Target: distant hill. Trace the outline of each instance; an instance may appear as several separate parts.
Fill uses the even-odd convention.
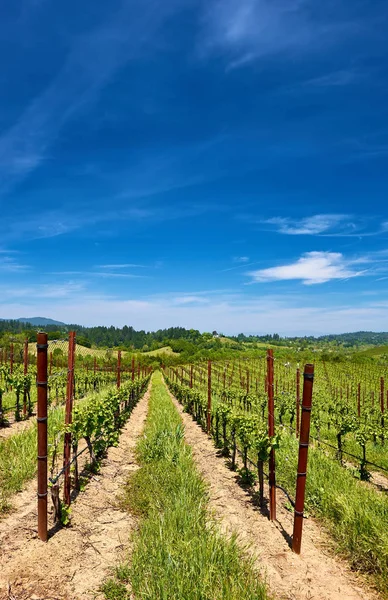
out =
[[[317,340],[324,341],[337,341],[345,343],[352,345],[371,345],[375,346],[388,344],[388,332],[381,332],[361,331],[353,332],[341,334],[328,335],[320,336]]]
[[[15,320],[24,323],[30,323],[31,325],[40,326],[52,325],[59,326],[65,326],[66,324],[62,322],[54,320],[49,318],[41,317],[32,317],[28,318],[19,318]]]

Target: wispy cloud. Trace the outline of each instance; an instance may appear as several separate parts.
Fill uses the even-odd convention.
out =
[[[325,237],[366,237],[379,235],[388,231],[388,222],[378,222],[377,217],[364,217],[342,214],[318,214],[298,219],[287,217],[275,217],[259,221],[265,225],[274,226],[276,232],[281,234],[290,235],[311,235]],[[375,226],[371,229],[369,228],[371,223]]]
[[[362,275],[363,271],[356,271],[351,268],[352,262],[346,260],[341,253],[327,252],[308,252],[303,255],[294,263],[263,269],[247,273],[252,278],[252,282],[267,282],[293,280],[301,280],[303,284],[307,285],[324,283],[332,280],[353,278]]]
[[[233,257],[233,262],[238,263],[245,263],[249,262],[249,257],[247,256],[236,256],[238,257]]]
[[[84,277],[105,278],[121,278],[125,279],[142,278],[149,278],[145,275],[134,274],[130,273],[123,273],[104,271],[95,271],[91,270],[89,271],[54,271],[47,273],[47,275],[64,276]]]
[[[126,278],[130,279],[139,278],[147,278],[150,276],[135,274],[130,273],[126,273],[108,272],[103,271],[101,272],[94,272],[91,274],[95,277],[108,278],[121,278],[125,279]]]
[[[202,304],[207,304],[211,301],[209,299],[202,296],[199,296],[187,295],[185,296],[177,297],[173,299],[173,303],[177,305],[181,305]]]
[[[0,236],[4,241],[49,238],[67,234],[77,230],[86,229],[90,233],[92,226],[100,226],[106,231],[112,228],[112,224],[125,221],[153,223],[171,221],[198,216],[212,212],[216,213],[225,212],[228,208],[220,204],[215,204],[195,202],[176,205],[163,205],[155,203],[149,206],[127,207],[124,202],[117,210],[107,210],[104,206],[98,211],[94,208],[88,208],[73,206],[69,206],[68,210],[50,210],[31,215],[22,214],[16,219],[14,215],[4,218],[0,222]]]
[[[298,0],[217,0],[206,4],[203,36],[201,40],[201,53],[225,52],[230,56],[229,68],[238,68],[255,60],[266,56],[294,52],[324,50],[343,38],[344,32],[354,31],[353,22],[335,20],[330,12],[312,10],[309,2]]]
[[[82,297],[85,301],[85,287],[84,283],[68,282],[66,283],[45,284],[23,285],[0,285],[0,306],[3,302],[18,300],[23,300],[26,302],[30,302],[34,297],[39,304],[44,299],[54,299],[59,300],[67,298],[71,298]]]
[[[338,229],[344,233],[353,233],[358,228],[353,221],[351,216],[343,214],[320,214],[298,219],[294,219],[287,217],[275,217],[261,221],[265,224],[274,225],[278,233],[290,235],[316,235],[329,232],[334,232],[338,233]]]
[[[149,2],[145,5],[138,2],[124,2],[122,9],[100,27],[89,33],[74,38],[67,60],[49,86],[38,96],[31,103],[13,126],[0,137],[0,177],[2,181],[2,191],[7,190],[39,166],[49,155],[50,147],[64,124],[96,98],[100,91],[127,62],[141,54],[148,43],[152,41],[159,27],[177,7],[175,0],[163,3]]]
[[[97,268],[110,269],[116,269],[135,268],[145,268],[146,266],[147,265],[128,263],[124,263],[122,264],[112,264],[98,265]]]
[[[301,84],[305,87],[317,88],[338,87],[342,87],[361,80],[363,76],[359,70],[353,69],[344,69],[335,71],[310,79],[306,81]]]
[[[15,259],[14,254],[10,255],[9,251],[4,250],[0,250],[0,272],[5,273],[18,273],[27,271],[31,268],[28,265],[20,263],[19,261]]]
[[[49,210],[39,214],[27,215],[22,215],[17,219],[13,216],[5,218],[0,222],[0,231],[1,235],[4,240],[25,239],[35,239],[56,237],[62,235],[81,229],[87,226],[94,226],[102,224],[108,224],[112,222],[121,220],[132,221],[141,221],[145,219],[150,219],[153,215],[152,209],[128,208],[124,208],[113,211],[97,211],[91,208],[86,209],[74,207],[69,207],[68,210]]]

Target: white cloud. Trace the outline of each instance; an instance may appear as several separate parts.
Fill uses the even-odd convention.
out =
[[[264,282],[294,280],[301,280],[305,285],[324,283],[336,279],[345,279],[358,276],[363,273],[355,271],[350,268],[351,262],[345,260],[341,253],[327,252],[309,252],[303,255],[295,263],[269,268],[254,271],[247,274],[251,277],[253,282]]]
[[[237,263],[245,263],[249,261],[249,257],[245,256],[238,256],[233,258],[233,261]]]
[[[357,227],[351,220],[351,216],[344,214],[318,214],[300,219],[294,219],[286,217],[275,217],[263,221],[264,224],[274,225],[279,233],[290,235],[317,235],[331,232],[348,234],[355,231]]]
[[[379,222],[376,216],[360,217],[344,214],[318,214],[298,219],[287,217],[275,217],[259,221],[259,223],[274,226],[277,233],[289,235],[313,235],[325,237],[365,237],[378,236],[388,231],[388,222]],[[367,229],[372,224],[374,228]]]
[[[177,297],[173,299],[173,303],[177,305],[198,304],[205,304],[209,303],[209,299],[201,296],[188,295],[186,296]]]

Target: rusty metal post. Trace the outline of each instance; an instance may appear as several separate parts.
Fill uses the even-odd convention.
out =
[[[357,406],[358,418],[362,417],[361,416],[361,383],[358,383],[357,396]]]
[[[10,373],[11,377],[13,373],[14,352],[14,346],[12,342],[10,345]],[[10,391],[14,390],[13,389],[12,385],[10,385]]]
[[[384,408],[385,410],[384,402],[385,398],[384,387],[384,377],[380,377],[380,398],[381,418],[381,428],[382,426],[381,441],[382,445],[384,445],[384,427],[385,423],[384,418]]]
[[[68,352],[68,365],[67,388],[65,418],[65,425],[71,425],[72,421],[72,413],[74,390],[74,370],[75,348],[75,331],[69,333]],[[70,432],[66,431],[64,437],[64,444],[63,467],[65,469],[64,474],[64,503],[69,506],[71,502],[71,487],[70,468],[66,466],[69,465],[71,457],[72,437]]]
[[[24,357],[23,355],[24,361],[24,376],[26,376],[28,371],[28,339],[26,339],[24,343]],[[26,383],[24,380],[23,399],[23,415],[26,416],[27,414],[27,396]]]
[[[310,425],[314,371],[314,365],[308,363],[305,367],[304,374],[301,427],[299,445],[298,467],[297,471],[296,494],[292,547],[292,549],[296,554],[300,554],[301,546],[303,523],[306,479],[310,429]]]
[[[13,372],[14,354],[14,346],[12,342],[10,345],[10,372],[11,376]]]
[[[37,482],[38,510],[38,536],[41,540],[46,542],[48,538],[47,523],[47,496],[48,492],[47,477],[47,451],[48,449],[47,438],[47,361],[48,337],[46,333],[39,332],[37,335],[37,436],[37,446],[38,454],[37,458],[38,464]]]
[[[211,418],[211,407],[212,385],[212,364],[210,359],[208,362],[208,392],[207,413],[207,431],[208,435],[210,434]]]
[[[299,437],[300,425],[300,370],[301,369],[297,368],[296,375],[296,435],[297,439]]]
[[[118,351],[117,370],[117,387],[119,390],[121,383],[121,350]]]
[[[267,355],[267,378],[268,400],[268,434],[271,439],[275,433],[274,402],[274,363],[273,350],[268,348]],[[275,452],[273,447],[270,452],[269,461],[269,482],[270,516],[270,520],[272,521],[276,519],[276,486],[275,463]]]

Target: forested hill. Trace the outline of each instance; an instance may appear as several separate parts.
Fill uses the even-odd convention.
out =
[[[384,345],[388,344],[388,332],[378,332],[358,331],[360,332],[347,333],[336,335],[330,335],[322,336],[317,339],[328,342],[332,341],[336,341],[344,343],[344,344],[353,346],[356,345]]]
[[[67,335],[69,331],[73,330],[77,332],[77,338],[80,343],[87,346],[94,345],[108,347],[133,347],[136,349],[141,349],[145,346],[152,347],[155,342],[159,344],[167,340],[182,340],[195,343],[203,339],[203,335],[198,330],[190,329],[190,330],[180,327],[173,327],[152,332],[147,332],[143,330],[137,331],[132,326],[125,326],[122,328],[100,326],[96,327],[85,327],[73,324],[69,324],[61,327],[57,325],[45,325],[40,328],[45,330],[49,335],[49,339],[59,339]],[[37,329],[36,325],[26,323],[15,320],[0,320],[0,335],[6,333],[23,334],[32,341],[35,339]],[[212,334],[203,334],[207,337],[212,337]]]
[[[137,331],[131,326],[125,326],[121,328],[100,326],[94,327],[85,327],[73,324],[67,325],[44,325],[44,330],[48,332],[50,339],[56,339],[66,336],[67,332],[75,329],[79,343],[87,346],[122,347],[132,347],[136,349],[144,349],[145,346],[152,349],[170,341],[180,341],[182,346],[188,343],[199,345],[211,339],[221,345],[220,339],[228,341],[215,331],[211,333],[203,333],[194,329],[186,329],[182,327],[174,327],[158,330],[154,332],[147,332],[143,330]],[[229,336],[230,343],[261,342],[277,345],[289,344],[290,342],[298,344],[325,344],[333,342],[346,346],[379,345],[388,344],[388,332],[369,332],[361,331],[357,332],[316,337],[312,336],[305,336],[289,338],[282,338],[279,334],[257,335],[250,335],[240,334],[236,336]],[[0,320],[0,335],[6,333],[23,334],[33,342],[38,326],[15,320]]]
[[[294,341],[292,342],[302,341],[314,343],[325,342],[337,342],[346,346],[377,345],[384,345],[388,344],[388,332],[357,331],[359,332],[344,333],[342,334],[329,334],[316,337],[314,336],[306,336],[283,338],[276,334],[268,336],[260,336],[239,334],[236,338],[239,341],[270,341],[272,344],[281,343],[285,341]]]

